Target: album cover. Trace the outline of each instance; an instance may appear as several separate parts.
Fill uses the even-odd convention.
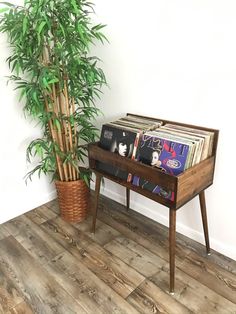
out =
[[[137,156],[137,160],[143,163],[151,166],[156,167],[162,171],[176,176],[177,175],[184,171],[186,162],[188,157],[189,149],[189,145],[181,143],[171,140],[163,139],[154,135],[144,134],[139,144]],[[150,191],[170,200],[174,200],[174,193],[166,190],[159,186],[152,183],[144,178],[140,178],[134,175],[132,182],[134,185],[139,186]]]
[[[128,129],[114,125],[108,124],[103,124],[100,140],[100,147],[106,150],[127,158],[134,158],[134,152],[136,152],[136,148],[134,147],[138,145],[137,139],[139,132],[132,131]],[[101,170],[107,173],[127,181],[128,177],[128,173],[112,165],[101,162],[98,162],[97,165],[98,170]]]

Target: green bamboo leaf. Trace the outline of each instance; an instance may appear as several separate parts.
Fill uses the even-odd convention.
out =
[[[89,180],[86,174],[85,176],[84,174],[83,179],[89,188]]]
[[[66,36],[64,28],[62,24],[60,22],[59,26],[62,32],[64,37]]]
[[[43,84],[46,88],[49,87],[48,83],[45,77],[43,79]]]
[[[28,19],[26,15],[23,20],[23,35],[25,35],[27,29]]]
[[[39,101],[37,96],[37,92],[35,90],[33,93],[33,98],[36,103],[39,104]]]
[[[54,120],[55,124],[55,125],[59,132],[61,129],[61,125],[59,120],[57,119]]]
[[[41,144],[37,144],[35,147],[35,148],[37,155],[42,156],[43,156],[43,150],[41,146],[39,145]]]
[[[71,3],[73,7],[76,14],[79,12],[76,1],[75,0],[71,0]]]
[[[94,25],[96,26],[92,27],[92,30],[96,30],[97,31],[101,29],[106,27],[108,25],[102,24],[97,24],[99,25]]]
[[[20,102],[22,99],[26,94],[25,88],[23,89],[22,89],[19,99]]]
[[[77,29],[82,40],[84,40],[83,28],[79,25],[81,24],[77,24]]]
[[[8,34],[13,53],[7,60],[11,70],[17,71],[17,75],[9,77],[19,91],[20,99],[24,98],[24,113],[38,120],[38,124],[42,127],[43,138],[35,140],[30,146],[27,152],[27,158],[32,160],[35,155],[39,165],[27,174],[30,181],[33,173],[44,174],[52,174],[52,178],[60,179],[58,170],[57,157],[74,167],[79,175],[78,160],[86,160],[87,153],[84,148],[79,148],[83,142],[93,141],[96,135],[93,125],[90,120],[96,118],[97,112],[94,108],[95,95],[100,93],[101,86],[106,82],[103,74],[96,63],[98,57],[88,56],[90,45],[99,41],[105,41],[102,32],[105,25],[92,23],[90,16],[92,5],[91,0],[63,0],[59,1],[49,0],[25,0],[23,6],[12,5],[8,2],[1,6],[1,20],[0,31]],[[58,113],[53,102],[52,85],[57,84],[56,92],[58,97],[65,92],[65,78],[67,81],[69,98],[74,99],[76,111],[67,116]],[[59,144],[50,132],[51,126],[64,142],[63,123],[71,127],[72,132],[79,144],[70,151],[62,151]],[[89,177],[84,179],[88,183]],[[84,175],[81,175],[82,180]]]
[[[44,27],[47,23],[46,21],[42,21],[39,26],[37,30],[37,31],[39,35],[42,31]]]
[[[46,83],[48,83],[48,86],[49,84],[53,84],[59,82],[59,79],[55,78],[53,79],[52,79]]]

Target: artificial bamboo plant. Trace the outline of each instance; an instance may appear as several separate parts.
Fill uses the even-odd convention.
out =
[[[31,116],[37,119],[42,127],[43,133],[42,138],[33,140],[29,145],[27,151],[28,160],[37,155],[40,161],[36,167],[27,174],[29,179],[35,172],[53,175],[53,179],[64,181],[72,181],[83,178],[88,183],[88,174],[80,172],[79,165],[87,154],[85,144],[95,140],[97,131],[93,124],[94,118],[100,113],[95,104],[95,100],[100,94],[102,86],[106,83],[104,73],[98,66],[98,58],[90,55],[90,46],[98,41],[103,43],[106,38],[103,33],[103,24],[92,25],[90,14],[94,12],[92,4],[86,0],[25,0],[23,6],[19,6],[5,2],[1,3],[6,6],[1,9],[0,31],[8,34],[12,54],[7,60],[13,74],[9,78],[16,83],[16,89],[20,89],[20,99],[25,99],[24,110]]]

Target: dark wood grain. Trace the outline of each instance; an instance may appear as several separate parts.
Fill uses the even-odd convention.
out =
[[[43,224],[42,228],[48,233],[61,245],[68,251],[82,262],[89,269],[108,285],[124,298],[128,296],[145,278],[129,266],[109,253],[91,239],[74,227],[64,221],[60,218],[56,218]]]
[[[236,313],[236,304],[217,294],[214,290],[210,289],[200,282],[192,278],[191,275],[187,275],[183,270],[181,270],[177,267],[176,271],[175,282],[176,289],[173,298],[180,303],[185,306],[190,310],[195,313],[216,313],[220,314],[227,313]],[[153,276],[148,279],[164,291],[168,292],[169,286],[169,273],[168,268],[164,268],[159,271]]]
[[[110,152],[103,149],[98,146],[98,143],[89,145],[89,158],[94,160],[103,162],[108,163],[119,168],[128,172],[128,173],[132,173],[142,177],[150,179],[150,181],[156,184],[160,184],[161,186],[170,190],[173,192],[177,181],[175,177],[169,174],[165,173],[158,169],[141,163],[126,157],[121,156]],[[96,171],[96,166],[95,169]]]
[[[51,207],[53,219],[48,219],[52,215],[48,212],[45,217],[35,216],[35,212],[29,213],[2,225],[5,236],[0,242],[0,313],[6,314],[59,313],[115,313],[119,314],[142,313],[193,313],[236,314],[235,294],[236,290],[236,262],[212,250],[212,256],[206,256],[204,246],[176,233],[176,255],[175,292],[173,296],[169,294],[168,229],[130,209],[127,213],[126,207],[102,196],[100,197],[96,235],[89,232],[91,226],[92,216],[80,223],[71,225],[57,217],[58,209],[56,200],[45,205],[49,209]],[[40,253],[46,242],[48,258],[40,259]],[[36,211],[44,213],[44,207]]]
[[[126,188],[126,207],[128,211],[130,207],[130,189],[128,188]]]
[[[168,262],[159,257],[159,256],[152,253],[148,250],[130,239],[120,236],[110,242],[103,247],[107,250],[113,254],[113,255],[118,257],[126,263],[146,277],[152,276],[161,268],[165,265],[168,266]]]
[[[167,233],[163,233],[158,231],[158,226],[146,224],[142,223],[146,218],[140,214],[141,220],[133,219],[132,215],[134,211],[130,210],[130,215],[129,215],[123,211],[118,210],[123,207],[115,202],[109,205],[108,205],[103,198],[103,202],[99,205],[98,218],[105,223],[109,225],[113,228],[117,230],[127,238],[131,239],[144,247],[155,254],[159,255],[160,257],[168,262],[169,260],[169,255],[168,251],[169,247],[168,236],[168,229],[166,228]],[[183,254],[186,255],[190,253],[190,249],[185,248],[181,246],[177,245],[176,250],[176,263],[182,263],[183,259]]]
[[[39,225],[44,222],[50,219],[55,218],[58,214],[54,212],[45,205],[43,205],[25,214],[25,216],[31,219],[34,223]]]
[[[96,223],[97,213],[99,197],[100,192],[101,178],[102,178],[100,174],[96,174],[95,192],[95,199],[93,211],[93,219],[92,228],[92,232],[95,233],[95,229]]]
[[[236,278],[235,274],[224,269],[219,265],[215,264],[211,257],[205,258],[182,246],[177,245],[176,256],[176,265],[184,272],[195,279],[208,286],[219,295],[230,300],[231,302],[235,302],[235,282]],[[129,239],[131,239],[151,252],[157,255],[167,262],[168,260],[168,238],[164,241],[163,237],[158,235],[158,228],[155,229],[143,223],[144,218],[140,215],[140,221],[127,216],[124,209],[123,212],[117,210],[113,210],[111,206],[107,207],[105,204],[101,204],[98,216],[102,221],[107,223],[114,228],[118,230]],[[211,267],[216,270],[211,275],[210,271]],[[231,266],[235,265],[234,261],[231,261]],[[208,266],[203,266],[201,270],[201,265],[210,265]],[[204,268],[209,270],[204,272],[203,273]],[[217,273],[222,274],[217,277]],[[194,258],[190,258],[193,254]],[[177,291],[178,287],[174,290]],[[235,268],[233,268],[234,272]]]
[[[8,279],[9,281],[13,283],[24,297],[32,306],[33,311],[36,313],[59,313],[63,314],[68,313],[86,313],[84,309],[60,286],[57,283],[53,277],[40,266],[14,238],[11,236],[0,242],[0,249],[1,253],[0,260],[0,268]],[[32,290],[32,283],[34,288]]]
[[[176,244],[177,242],[177,253],[180,252],[185,255],[189,254],[193,250],[197,255],[205,260],[206,259],[212,263],[217,265],[222,268],[236,275],[236,261],[229,258],[212,249],[211,250],[211,255],[206,257],[206,249],[205,245],[195,241],[193,241],[189,238],[177,232]],[[133,221],[138,222],[145,228],[147,225],[149,232],[155,233],[158,240],[162,242],[162,246],[167,248],[166,244],[168,236],[168,228],[161,224],[147,217],[145,217],[140,213],[133,210],[127,215],[127,213],[123,205],[113,201],[112,203],[105,197],[101,195],[101,207],[116,213],[120,213],[128,219],[132,217]],[[144,219],[146,223],[144,225]]]
[[[210,253],[210,246],[209,237],[208,226],[207,215],[206,204],[205,197],[205,193],[203,190],[199,195],[200,204],[202,220],[203,227],[205,240],[206,245],[206,249],[208,256]]]
[[[170,287],[169,289],[171,294],[175,293],[174,292],[175,276],[175,262],[176,242],[176,210],[171,208],[170,207],[169,214],[169,255],[170,275]]]
[[[14,307],[18,304],[24,301],[22,297],[15,287],[5,276],[0,267],[0,313],[5,313],[9,311],[10,309]]]
[[[50,263],[44,266],[47,270],[56,280],[73,298],[79,302],[88,313],[92,313],[96,312],[97,314],[110,313],[115,313],[119,314],[124,313],[138,313],[135,309],[113,290],[95,275],[79,260],[68,252],[64,252],[53,259]]]
[[[134,307],[142,313],[149,314],[155,313],[178,314],[184,314],[191,313],[193,312],[182,304],[177,301],[169,296],[169,294],[165,292],[156,285],[149,281],[150,280],[145,280],[127,299]]]
[[[197,253],[192,252],[185,258],[181,268],[183,269],[183,271],[193,278],[197,280],[206,286],[210,287],[214,291],[219,295],[220,295],[227,299],[236,304],[236,276],[229,272],[220,268],[219,266],[212,263],[207,259],[203,259],[196,254]]]
[[[125,182],[125,181],[113,176],[101,171],[100,170],[100,174],[102,174],[102,176],[118,184],[123,186],[128,189],[138,193],[146,197],[159,203],[168,207],[172,207],[174,203],[173,201],[162,197],[159,195],[151,192],[138,186],[136,186],[131,183]],[[96,173],[96,171],[93,172]]]
[[[168,206],[170,210],[169,219],[169,251],[170,273],[170,293],[174,293],[175,256],[175,250],[176,240],[175,242],[176,210],[178,209],[198,195],[200,195],[200,202],[203,225],[206,242],[207,252],[210,252],[206,210],[204,194],[204,190],[210,186],[213,182],[217,147],[219,131],[214,129],[209,129],[196,126],[190,126],[199,129],[210,131],[215,135],[211,156],[177,176],[171,175],[156,168],[126,157],[123,157],[101,148],[99,142],[89,144],[88,148],[89,164],[96,176],[95,190],[96,198],[94,210],[92,229],[94,234],[97,215],[98,201],[100,189],[101,178],[104,177],[125,187],[126,187],[126,197],[127,209],[129,209],[130,190],[134,191],[155,201],[163,205]],[[169,200],[155,193],[150,192],[138,186],[135,186],[125,180],[121,180],[115,176],[106,173],[100,170],[97,166],[100,162],[105,163],[137,176],[141,177],[174,193],[174,199]],[[158,119],[164,123],[169,123],[170,121]],[[178,123],[176,124],[189,127],[187,124]],[[127,115],[135,116],[136,115],[128,114]],[[137,117],[143,117],[138,115]]]
[[[17,240],[29,253],[31,255],[39,261],[42,266],[65,249],[53,241],[48,241],[48,236],[42,229],[26,216],[20,216],[6,223],[6,227],[10,234],[14,235]]]
[[[58,216],[60,213],[59,204],[57,199],[55,199],[45,204],[45,206],[53,212],[57,214]]]
[[[98,218],[96,221],[96,233],[91,233],[91,226],[93,218],[92,216],[88,216],[85,220],[79,223],[73,224],[73,226],[79,230],[84,234],[95,242],[101,245],[102,246],[111,241],[118,236],[120,236],[120,232],[99,220]]]
[[[178,176],[177,192],[176,201],[176,208],[179,208],[195,196],[208,187],[213,183],[213,179],[214,163],[215,158],[211,157],[194,166],[194,167],[190,168],[183,173]]]

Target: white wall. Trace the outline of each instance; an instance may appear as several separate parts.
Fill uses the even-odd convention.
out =
[[[54,185],[49,183],[49,181],[45,176],[39,180],[36,174],[31,183],[30,180],[26,186],[24,176],[33,166],[26,163],[26,149],[29,143],[34,139],[40,136],[41,131],[36,125],[35,121],[26,120],[22,111],[23,104],[18,102],[18,93],[13,91],[14,85],[10,83],[7,87],[7,77],[11,74],[5,61],[10,54],[10,51],[7,46],[7,39],[5,35],[0,34],[0,115],[1,119],[0,138],[0,223],[1,223],[32,209],[49,201],[55,197]],[[13,1],[17,4],[21,4],[22,1]]]
[[[221,129],[220,133],[214,185],[206,191],[211,247],[235,259],[236,259],[236,209],[234,203],[234,160],[236,153],[233,134],[235,119],[233,108],[236,101],[236,43],[235,39],[236,23],[236,0],[192,0],[164,1],[148,0],[144,3],[140,1],[115,1],[101,0],[96,2],[97,19],[108,25],[106,32],[110,40],[110,44],[95,50],[104,61],[103,67],[106,73],[110,88],[104,90],[104,96],[98,104],[106,115],[97,121],[98,125],[130,112]],[[28,143],[40,133],[34,122],[25,121],[21,109],[23,105],[18,103],[16,95],[12,90],[12,86],[6,87],[5,75],[10,75],[4,60],[9,54],[4,36],[0,35],[0,111],[1,121],[0,144],[0,195],[1,199],[0,222],[5,221],[50,200],[55,196],[54,188],[45,177],[39,181],[36,176],[26,187],[23,178],[28,169],[25,160],[25,150]],[[195,199],[179,210],[177,216],[177,230],[203,243],[202,229],[198,201]],[[164,224],[168,223],[168,209],[133,193],[131,207]],[[106,184],[103,193],[123,202],[124,189],[114,184]]]
[[[98,125],[129,112],[136,113],[193,124],[220,129],[220,134],[214,183],[206,192],[211,247],[236,260],[236,206],[234,201],[235,193],[234,177],[235,173],[234,160],[236,155],[234,130],[235,118],[233,111],[236,101],[236,4],[235,0],[192,0],[164,1],[148,0],[144,3],[140,1],[115,1],[101,0],[96,2],[96,11],[98,20],[108,24],[106,32],[110,40],[110,45],[100,48],[99,54],[104,61],[104,67],[110,87],[99,104],[106,116],[98,121]],[[203,236],[198,199],[196,198],[177,212],[177,230],[194,239],[203,243]],[[162,223],[167,224],[168,220],[168,209],[136,194],[132,193],[131,207]],[[124,189],[111,183],[105,185],[103,193],[124,203]]]

